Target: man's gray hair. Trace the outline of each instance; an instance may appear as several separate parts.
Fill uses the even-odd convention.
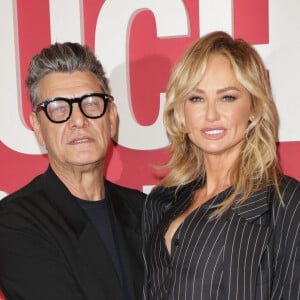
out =
[[[101,87],[104,93],[110,93],[110,88],[101,63],[88,47],[77,43],[66,42],[64,43],[55,43],[46,48],[42,49],[41,52],[33,57],[30,63],[28,71],[28,76],[26,80],[26,84],[28,89],[31,102],[33,107],[38,103],[39,91],[39,82],[45,75],[56,72],[60,73],[78,71],[88,71],[94,73],[98,79]]]

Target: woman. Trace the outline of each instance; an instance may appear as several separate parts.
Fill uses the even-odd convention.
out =
[[[164,121],[171,144],[171,157],[166,167],[171,171],[148,196],[144,212],[144,255],[147,273],[144,288],[144,299],[196,300],[219,299],[300,299],[300,185],[298,181],[281,174],[276,151],[278,120],[266,69],[257,52],[243,40],[235,40],[223,32],[214,32],[201,38],[190,47],[171,75],[167,90],[167,101],[164,114]]]

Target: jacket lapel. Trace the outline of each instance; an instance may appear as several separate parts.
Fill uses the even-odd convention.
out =
[[[63,184],[49,167],[42,180],[45,186],[46,196],[68,225],[67,228],[62,228],[60,237],[59,237],[66,259],[83,293],[87,299],[94,299],[97,297],[103,299],[122,299],[123,297],[119,280],[111,259],[106,250],[104,244],[100,238],[95,228],[79,206],[74,198]]]
[[[225,240],[224,259],[224,284],[226,299],[237,299],[250,300],[255,298],[257,276],[262,257],[268,244],[270,238],[271,230],[269,226],[271,214],[270,209],[270,201],[272,189],[271,184],[262,191],[258,192],[253,195],[242,205],[234,208],[227,213],[228,219],[228,227]]]
[[[143,275],[141,267],[143,264],[141,251],[142,247],[141,230],[141,219],[130,208],[127,204],[130,199],[129,195],[125,195],[113,187],[115,186],[109,182],[106,182],[106,196],[112,204],[113,210],[113,227],[121,256],[124,273],[124,280],[125,284],[128,288],[128,292],[131,298],[136,299],[140,299],[142,285],[143,283]]]

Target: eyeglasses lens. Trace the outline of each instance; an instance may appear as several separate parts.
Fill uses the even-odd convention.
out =
[[[97,116],[103,115],[102,114],[104,110],[104,106],[105,104],[103,99],[99,96],[92,95],[94,96],[89,96],[83,99],[81,103],[81,108],[85,115],[89,117],[99,117]]]
[[[47,112],[49,117],[54,121],[61,121],[67,119],[69,115],[70,111],[70,105],[67,101],[63,100],[57,100],[50,102],[47,106]]]
[[[87,117],[94,118],[100,117],[104,112],[105,107],[105,103],[103,98],[99,96],[95,95],[88,95],[79,101],[78,101],[82,111]],[[47,113],[50,119],[56,122],[61,122],[69,118],[71,109],[72,101],[64,100],[55,100],[48,103],[47,108]]]

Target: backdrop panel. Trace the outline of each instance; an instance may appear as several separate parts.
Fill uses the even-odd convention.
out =
[[[298,57],[300,50],[300,36],[297,31],[300,26],[300,20],[297,14],[300,10],[300,2],[293,0],[254,0],[250,1],[240,0],[231,1],[205,0],[200,1],[192,0],[105,0],[1,0],[0,5],[0,38],[2,46],[0,50],[0,88],[1,94],[0,125],[0,198],[22,186],[47,167],[46,156],[37,144],[29,124],[28,115],[31,109],[24,82],[30,57],[54,41],[75,41],[88,44],[95,52],[102,62],[110,80],[120,117],[120,128],[118,141],[111,146],[108,157],[109,167],[106,171],[107,178],[124,185],[146,191],[157,182],[160,174],[151,167],[162,163],[168,159],[168,142],[162,124],[162,111],[165,100],[165,88],[171,69],[189,44],[203,34],[217,29],[224,30],[237,37],[242,37],[255,46],[263,57],[269,70],[275,98],[281,119],[279,151],[284,172],[300,179],[300,160],[299,156],[300,144],[298,87],[300,64]]]

